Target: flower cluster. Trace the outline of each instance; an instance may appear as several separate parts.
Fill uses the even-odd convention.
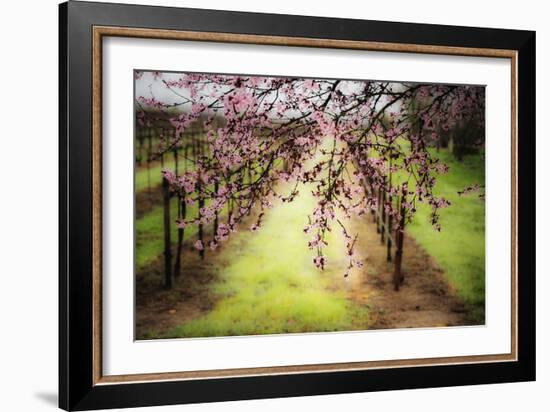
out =
[[[354,252],[357,237],[346,228],[346,221],[377,209],[394,218],[397,230],[403,230],[405,223],[413,219],[419,201],[430,206],[432,225],[439,230],[438,211],[450,205],[446,199],[435,196],[433,191],[438,175],[449,170],[430,149],[443,134],[465,121],[473,120],[483,126],[484,92],[483,87],[382,82],[201,74],[164,75],[156,72],[153,78],[181,100],[168,105],[152,97],[137,96],[137,100],[143,107],[136,116],[140,124],[146,121],[147,108],[164,111],[175,131],[174,140],[166,147],[185,146],[187,131],[199,124],[204,136],[202,149],[193,159],[193,167],[183,173],[162,170],[172,189],[186,203],[201,202],[199,217],[180,220],[178,226],[211,223],[226,207],[229,215],[226,223],[219,223],[209,246],[214,249],[237,229],[244,218],[253,214],[256,220],[249,228],[254,231],[261,227],[263,216],[274,200],[292,202],[302,190],[310,190],[317,202],[303,231],[309,235],[308,246],[316,252],[313,264],[322,270],[328,263],[322,251],[327,245],[326,235],[336,223],[342,231],[349,263],[346,273],[362,264]],[[194,246],[201,251],[205,247],[199,240]],[[292,187],[282,194],[282,187]],[[475,190],[466,188],[462,194]],[[178,112],[168,110],[177,106]]]

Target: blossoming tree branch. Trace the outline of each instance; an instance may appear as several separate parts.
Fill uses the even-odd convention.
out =
[[[186,131],[199,125],[205,138],[192,152],[185,151],[186,171],[162,169],[165,183],[183,206],[198,204],[198,216],[189,217],[179,213],[176,224],[181,231],[190,225],[202,226],[213,223],[214,235],[207,243],[201,234],[194,246],[203,253],[206,248],[214,249],[243,226],[243,220],[254,211],[255,220],[250,229],[260,231],[265,214],[275,201],[291,202],[303,191],[311,191],[316,203],[302,229],[309,236],[308,247],[314,251],[313,264],[322,270],[328,262],[324,253],[329,231],[341,231],[345,240],[344,251],[348,257],[346,277],[352,268],[362,266],[355,252],[357,236],[348,226],[349,219],[355,216],[382,215],[379,231],[402,253],[403,230],[414,217],[419,203],[426,203],[431,209],[431,222],[435,230],[440,230],[439,210],[450,205],[447,200],[434,194],[437,177],[448,169],[431,150],[449,130],[469,122],[483,125],[484,118],[484,88],[471,86],[418,84],[389,82],[267,77],[240,75],[184,74],[166,77],[161,73],[153,73],[154,81],[159,83],[173,98],[161,100],[152,92],[136,97],[137,121],[142,125],[153,124],[160,117],[168,119],[172,133],[163,133],[157,156],[186,146]],[[401,255],[396,252],[396,270],[400,273]],[[227,215],[222,222],[219,217],[225,209]],[[465,192],[478,189],[466,188]]]

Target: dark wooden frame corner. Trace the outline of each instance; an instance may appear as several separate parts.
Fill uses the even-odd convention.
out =
[[[59,123],[60,127],[59,160],[59,407],[68,410],[80,410],[263,398],[525,381],[535,380],[535,32],[525,31],[295,16],[70,1],[59,6]],[[512,63],[512,159],[512,297],[512,350],[510,354],[428,359],[260,368],[118,376],[102,376],[101,345],[101,41],[104,36],[136,37],[293,46],[335,48],[510,58]]]

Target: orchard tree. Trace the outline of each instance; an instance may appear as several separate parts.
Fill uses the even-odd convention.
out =
[[[243,220],[253,210],[258,212],[251,230],[261,229],[264,215],[276,200],[291,202],[304,190],[311,191],[316,201],[303,231],[309,235],[308,247],[314,251],[313,264],[322,270],[328,262],[324,253],[328,232],[340,229],[345,239],[345,250],[349,259],[345,277],[352,268],[362,266],[354,251],[357,237],[346,225],[348,218],[379,210],[388,222],[397,243],[402,242],[405,225],[412,220],[420,202],[431,207],[431,224],[440,231],[439,210],[450,205],[449,201],[433,194],[437,176],[449,170],[429,148],[436,145],[441,134],[470,121],[483,122],[484,92],[483,87],[370,81],[334,80],[233,75],[196,74],[166,75],[155,73],[153,79],[174,96],[170,101],[163,101],[151,93],[137,97],[139,123],[154,122],[151,108],[167,116],[176,133],[161,141],[160,153],[182,146],[186,130],[200,123],[205,135],[204,146],[195,157],[185,159],[194,165],[181,174],[165,168],[162,172],[172,192],[186,205],[199,204],[198,217],[177,219],[178,228],[216,223],[213,239],[206,245],[202,238],[195,243],[196,249],[215,248],[240,227]],[[225,207],[229,217],[221,223],[217,218]]]

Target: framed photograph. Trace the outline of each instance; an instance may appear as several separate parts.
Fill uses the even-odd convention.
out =
[[[535,32],[524,31],[82,2],[60,4],[60,408],[78,410],[524,381],[535,380]]]

